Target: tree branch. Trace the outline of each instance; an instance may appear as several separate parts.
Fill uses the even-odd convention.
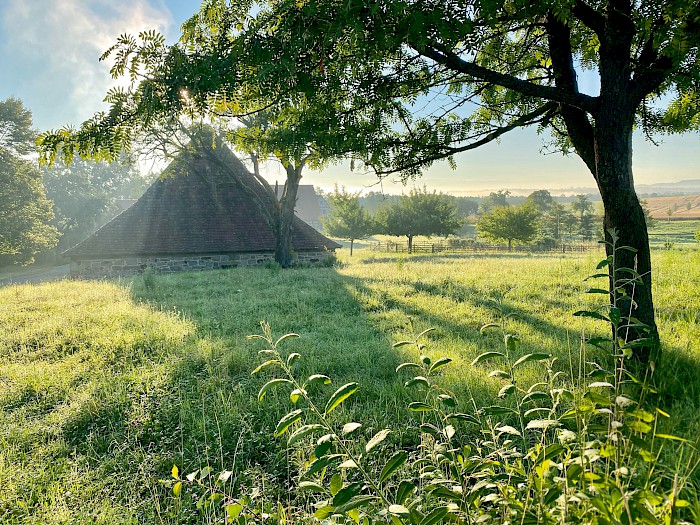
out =
[[[460,72],[478,79],[510,89],[526,96],[568,104],[589,113],[594,113],[597,103],[597,98],[580,93],[571,93],[555,87],[541,85],[490,69],[465,60],[453,52],[434,43],[423,47],[414,46],[415,50],[424,56],[454,71]]]

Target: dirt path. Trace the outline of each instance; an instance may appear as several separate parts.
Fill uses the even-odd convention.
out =
[[[70,265],[64,265],[47,269],[41,272],[28,275],[4,278],[0,280],[0,286],[12,284],[39,283],[47,281],[55,281],[68,277]]]

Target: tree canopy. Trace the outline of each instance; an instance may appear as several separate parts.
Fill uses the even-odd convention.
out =
[[[378,233],[382,233],[395,236],[406,236],[408,240],[408,252],[412,251],[413,238],[418,235],[428,236],[437,235],[442,235],[446,236],[455,232],[462,226],[462,220],[457,217],[457,210],[453,201],[447,196],[435,191],[430,192],[425,188],[421,189],[415,188],[408,193],[410,194],[400,196],[397,202],[386,205],[379,209],[375,217]]]
[[[352,256],[354,240],[366,238],[375,233],[375,222],[366,209],[360,204],[359,193],[351,193],[346,191],[344,187],[340,189],[336,186],[333,192],[325,196],[330,206],[328,217],[322,220],[326,234],[330,236],[350,240],[350,254]]]
[[[9,98],[0,102],[0,265],[12,263],[30,263],[36,253],[54,247],[57,241],[58,232],[50,223],[53,218],[51,203],[45,197],[41,172],[25,156],[32,151],[35,132],[32,128],[32,114],[18,99]]]
[[[534,238],[537,232],[537,220],[540,213],[534,205],[528,203],[518,206],[499,206],[480,216],[477,223],[477,229],[481,235],[491,239],[508,241],[508,251],[512,250],[512,241],[528,242]]]

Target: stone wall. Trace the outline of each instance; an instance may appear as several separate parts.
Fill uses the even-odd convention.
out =
[[[274,259],[274,254],[270,252],[259,252],[257,253],[241,253],[198,255],[136,256],[132,257],[72,260],[70,267],[70,275],[75,278],[92,279],[127,277],[142,273],[148,268],[152,268],[157,273],[170,273],[182,271],[194,271],[209,270],[258,265]],[[309,264],[320,264],[333,255],[332,251],[315,251],[311,252],[294,252],[294,262]]]

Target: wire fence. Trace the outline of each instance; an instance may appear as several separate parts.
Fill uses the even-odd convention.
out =
[[[417,241],[412,242],[412,253],[490,253],[494,252],[539,253],[583,253],[602,249],[599,243],[587,243],[573,244],[567,243],[544,245],[514,245],[510,251],[507,245],[499,244],[491,244],[468,239],[466,240],[451,240],[443,242]],[[369,242],[369,249],[373,251],[392,253],[409,253],[408,242],[389,242]]]

